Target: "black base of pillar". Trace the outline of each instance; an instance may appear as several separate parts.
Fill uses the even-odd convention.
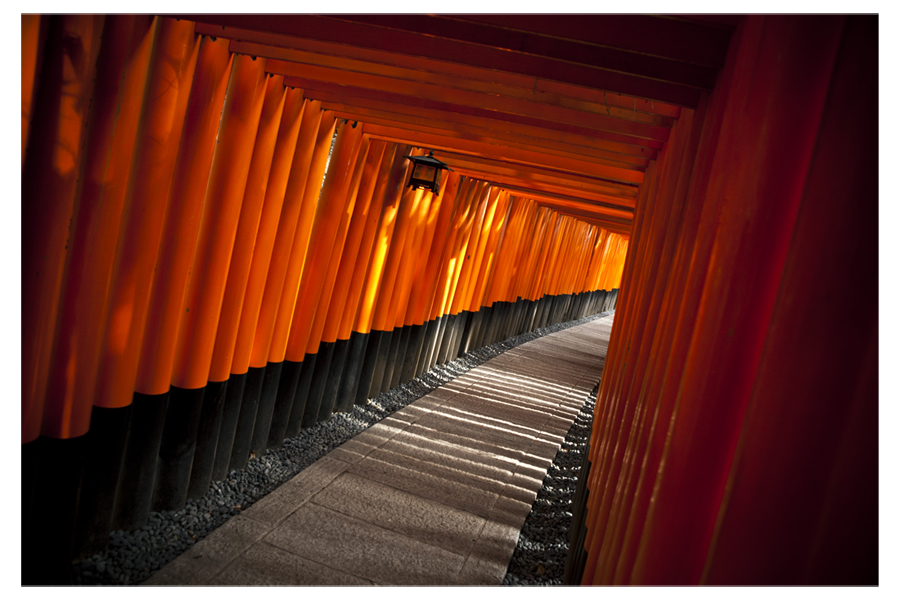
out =
[[[293,437],[299,434],[302,426],[302,420],[305,412],[310,390],[312,385],[312,381],[318,360],[318,354],[306,354],[301,364],[302,366],[286,432],[286,437]]]
[[[242,401],[229,463],[229,469],[243,469],[249,460],[251,439],[254,428],[266,367],[250,367],[247,374]]]
[[[422,341],[415,368],[415,375],[412,377],[417,377],[429,369],[428,365],[437,335],[439,324],[439,319],[428,321],[423,325]]]
[[[375,353],[374,359],[375,365],[371,380],[371,384],[367,390],[367,398],[373,398],[382,392],[382,384],[387,366],[388,358],[393,335],[393,331],[381,331],[379,337],[378,343],[376,348],[371,348]],[[374,335],[377,331],[370,332]]]
[[[424,370],[427,371],[433,368],[440,363],[440,352],[442,341],[444,337],[449,319],[449,315],[443,315],[436,319],[436,324],[434,336]]]
[[[411,329],[409,326],[403,326],[396,331],[399,331],[398,341],[395,349],[392,348],[393,352],[392,356],[390,357],[391,375],[386,391],[394,388],[398,386],[400,382],[405,354],[409,344]]]
[[[373,388],[370,393],[374,397],[381,393],[390,389],[395,357],[399,346],[401,333],[397,328],[386,333],[382,341],[381,358],[383,364],[382,379],[373,381],[373,385],[377,382],[378,386]]]
[[[322,400],[319,410],[318,419],[320,422],[328,419],[335,412],[338,398],[337,395],[340,381],[344,372],[350,348],[349,340],[336,340],[333,344],[334,348],[332,357],[324,388]]]
[[[292,408],[302,369],[303,363],[286,360],[282,364],[280,380],[267,441],[266,447],[272,449],[280,448],[283,444],[288,428]]]
[[[469,311],[462,311],[458,316],[455,326],[453,335],[450,344],[448,360],[453,360],[460,357],[465,354],[463,346],[464,335],[471,322],[474,314]]]
[[[79,502],[73,557],[77,559],[85,558],[105,549],[108,544],[115,504],[116,492],[121,470],[126,438],[132,405],[113,409],[93,406],[90,427],[87,437],[87,452]]]
[[[444,317],[446,319],[437,353],[437,357],[435,363],[437,365],[442,365],[448,361],[450,354],[450,348],[453,336],[456,328],[456,324],[459,319],[460,315],[449,314]]]
[[[68,585],[72,583],[71,564],[77,512],[83,466],[87,448],[87,435],[69,439],[57,439],[42,437],[37,440],[37,469],[29,521],[22,525],[22,585]]]
[[[250,454],[261,457],[266,448],[280,381],[283,362],[274,363],[270,362],[266,367],[252,435],[250,445]]]
[[[111,530],[131,530],[139,528],[146,524],[153,498],[157,464],[169,393],[154,395],[134,394],[121,472],[116,499],[116,508],[112,525]]]
[[[424,325],[409,325],[409,340],[401,362],[401,371],[399,383],[406,383],[418,375],[417,368],[420,354],[422,349],[426,326]]]
[[[191,469],[190,481],[188,489],[188,497],[193,499],[200,498],[206,494],[210,487],[218,442],[223,416],[223,411],[229,380],[219,382],[208,382],[203,400],[199,425],[197,433],[197,442]]]
[[[319,422],[319,409],[321,405],[325,386],[334,350],[334,343],[321,343],[317,353],[317,365],[312,377],[309,394],[301,423],[301,428],[305,429],[313,426]]]
[[[366,403],[367,399],[371,397],[369,394],[375,374],[383,332],[375,330],[373,330],[366,334],[367,340],[361,372],[354,400],[355,404],[362,405]]]
[[[159,452],[154,510],[181,510],[186,502],[192,464],[196,447],[198,430],[206,388],[187,389],[171,386]]]
[[[247,376],[247,372],[242,374],[231,374],[227,384],[222,414],[221,424],[217,442],[215,458],[211,477],[211,481],[221,481],[226,477],[229,467],[237,425],[240,413]]]
[[[343,412],[352,411],[360,381],[367,343],[369,338],[367,334],[354,331],[350,334],[348,356],[338,389],[337,396],[336,411]]]

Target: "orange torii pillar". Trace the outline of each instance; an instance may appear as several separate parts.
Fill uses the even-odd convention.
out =
[[[388,365],[390,369],[390,379],[384,378],[388,389],[398,386],[411,331],[410,327],[405,326],[405,316],[413,286],[414,276],[418,263],[422,261],[421,244],[427,229],[425,222],[435,196],[429,191],[421,191],[418,206],[414,207],[414,219],[411,224],[412,230],[407,238],[406,249],[403,255],[403,264],[402,279],[398,279],[398,290],[394,321],[394,330],[399,333],[399,339],[396,347],[388,357]]]
[[[243,375],[232,375],[232,368],[239,349],[238,341],[245,305],[258,308],[258,302],[252,303],[247,296],[255,292],[254,298],[262,297],[262,283],[254,290],[250,290],[252,268],[256,259],[269,261],[283,196],[272,197],[267,194],[269,178],[274,159],[279,130],[288,96],[282,77],[270,75],[267,81],[264,102],[253,150],[224,296],[210,370],[209,383],[225,384],[224,394],[216,394],[223,401],[217,406],[204,402],[204,410],[198,432],[198,445],[193,464],[188,498],[198,498],[207,492],[211,481],[224,479],[227,467],[226,453],[230,457],[239,406],[235,406],[233,388],[243,392]],[[292,109],[299,105],[301,95],[292,90]],[[241,355],[249,357],[249,347]]]
[[[380,278],[379,264],[383,264],[383,255],[378,248],[386,248],[387,238],[392,232],[394,207],[384,205],[389,174],[398,155],[398,145],[386,142],[376,171],[367,183],[364,197],[371,196],[364,229],[355,262],[352,266],[352,275],[343,312],[338,327],[338,339],[348,341],[347,359],[336,394],[339,410],[351,410],[354,404],[358,404],[357,392],[362,377],[371,322],[371,297]],[[376,155],[379,151],[375,147],[370,149],[370,156]]]
[[[134,414],[123,468],[127,482],[140,478],[140,486],[125,485],[117,501],[123,527],[143,525],[152,506],[151,496],[156,474],[158,449],[170,390],[176,343],[183,310],[184,294],[194,256],[216,137],[232,63],[227,42],[204,37],[200,41],[200,47],[169,194],[169,200],[153,277],[146,327],[142,342],[135,384]]]
[[[406,145],[395,145],[386,153],[379,174],[378,182],[373,193],[375,201],[382,204],[369,262],[355,319],[354,331],[360,332],[362,340],[358,343],[364,347],[361,351],[362,358],[359,377],[354,398],[355,404],[364,404],[367,399],[373,378],[383,332],[375,327],[375,310],[379,297],[383,278],[400,206],[402,187],[406,179],[408,160],[404,158],[411,148]]]
[[[174,369],[159,453],[155,499],[156,510],[177,510],[183,507],[186,500],[197,437],[198,426],[203,407],[226,282],[252,156],[247,150],[255,140],[265,96],[266,80],[262,62],[246,55],[235,55],[209,177],[198,239],[184,301],[175,354]],[[212,406],[221,405],[225,382],[214,382],[209,391]]]
[[[303,364],[303,370],[311,371],[311,378],[299,378],[304,385],[299,385],[293,397],[292,414],[301,414],[300,427],[309,427],[316,423],[334,346],[329,343],[321,354],[319,349],[329,304],[356,200],[359,182],[368,152],[369,140],[362,137],[362,127],[345,122],[338,127],[330,166],[323,184],[309,246],[309,254],[300,284],[297,301],[287,345],[286,361]],[[307,366],[306,359],[312,359]]]
[[[152,271],[197,48],[191,26],[166,19],[148,29],[146,21],[86,16],[46,18],[48,31],[23,167],[23,337],[23,551],[24,583],[64,582],[70,561],[85,441],[92,457],[109,451],[100,447],[121,444],[121,429],[134,393],[134,377]],[[128,311],[117,313],[115,349],[123,368],[100,371],[106,363],[108,320],[103,304],[114,306],[123,299]],[[101,439],[88,434],[93,405],[116,411]],[[97,486],[118,464],[108,459],[88,477]],[[123,99],[134,103],[117,115],[114,133],[108,109]],[[118,377],[120,394],[104,395],[94,391],[107,388],[110,377]],[[75,60],[61,40],[74,40],[85,54]],[[72,319],[93,290],[101,292],[88,303],[92,308]],[[87,336],[68,337],[86,326],[92,330]],[[70,219],[74,228],[74,238],[65,239]],[[52,340],[57,323],[64,342]],[[84,261],[95,251],[104,253],[96,260]],[[50,378],[50,370],[66,365],[62,372]],[[44,402],[48,387],[54,388],[53,397]],[[109,494],[98,504],[108,510]],[[124,58],[133,59],[129,68],[123,69]],[[127,300],[118,293],[127,289]]]
[[[327,317],[321,338],[324,343],[333,343],[335,347],[321,403],[319,419],[328,418],[332,412],[347,412],[353,408],[353,396],[348,393],[343,395],[339,393],[345,378],[352,375],[350,366],[351,352],[351,322],[357,311],[363,281],[380,213],[380,205],[373,200],[378,176],[388,143],[377,140],[372,140],[363,166],[354,175],[357,198],[355,202],[339,269],[329,303]]]
[[[245,202],[255,203],[258,195],[263,195],[263,202],[238,323],[232,356],[227,375],[221,361],[228,362],[218,349],[223,330],[218,330],[211,377],[227,377],[228,381],[217,442],[212,474],[213,481],[223,479],[230,467],[238,426],[242,412],[248,413],[244,407],[244,396],[249,375],[257,372],[251,365],[251,353],[268,281],[269,268],[276,248],[284,249],[283,219],[296,218],[298,208],[293,204],[303,200],[294,195],[289,203],[285,195],[296,151],[303,152],[305,148],[311,153],[319,128],[320,111],[306,112],[312,102],[304,101],[302,90],[284,88],[278,105],[271,114],[272,107],[267,103],[264,107],[254,153],[262,153],[258,160],[254,157],[248,179]],[[309,163],[308,159],[300,162],[299,171],[307,172]],[[223,309],[228,307],[227,292]],[[283,80],[276,83],[283,86]]]
[[[461,240],[460,228],[466,214],[470,210],[472,194],[468,193],[472,185],[472,180],[466,177],[451,174],[453,179],[458,179],[451,215],[447,226],[448,230],[444,236],[443,245],[439,259],[431,299],[425,302],[425,317],[429,320],[431,332],[424,353],[422,372],[431,369],[437,362],[440,344],[446,330],[447,320],[443,308],[449,293],[450,279],[454,263],[454,255]]]
[[[400,146],[390,173],[385,190],[385,197],[382,222],[379,228],[385,227],[390,229],[389,237],[384,238],[379,231],[378,254],[370,269],[371,275],[379,281],[370,280],[367,284],[372,283],[377,287],[370,291],[371,305],[361,306],[360,310],[371,314],[371,330],[363,370],[364,380],[360,382],[357,397],[363,394],[368,398],[378,394],[381,390],[381,384],[384,374],[386,358],[391,344],[392,322],[389,318],[389,311],[411,216],[415,194],[405,188],[410,161],[404,158],[411,149],[407,146]]]
[[[636,210],[633,247],[624,266],[623,303],[611,338],[590,447],[585,506],[575,520],[585,524],[583,543],[577,544],[569,581],[590,584],[741,585],[869,585],[878,583],[877,364],[877,121],[869,107],[877,96],[877,20],[870,17],[758,16],[745,19],[734,37],[719,86],[693,115],[683,113],[667,149],[650,170]],[[853,323],[841,332],[839,345],[825,323],[846,308],[846,299],[831,292],[835,281],[854,281]],[[645,211],[649,201],[660,211]]]
[[[395,329],[397,309],[404,284],[405,268],[410,259],[408,251],[415,237],[414,222],[420,207],[423,195],[421,191],[404,188],[400,194],[401,198],[396,227],[387,258],[385,272],[380,288],[373,326],[382,331],[381,348],[378,354],[370,393],[372,397],[389,389],[393,366],[393,358],[396,354],[399,346],[401,332]]]
[[[318,104],[310,102],[305,105],[297,140],[286,185],[283,205],[270,262],[264,281],[264,290],[252,342],[249,367],[241,401],[229,466],[230,469],[243,468],[249,459],[254,429],[259,410],[259,403],[269,363],[274,363],[271,369],[280,371],[301,273],[306,255],[312,223],[336,123],[332,115],[318,110]]]
[[[436,364],[443,364],[456,358],[459,331],[465,326],[464,318],[460,316],[458,291],[465,266],[468,262],[467,253],[478,216],[485,204],[486,182],[469,179],[467,183],[463,205],[463,210],[457,213],[458,218],[454,230],[456,234],[453,250],[449,256],[446,279],[442,282],[443,292],[436,300],[440,300],[439,314],[443,315],[445,320],[440,340],[436,345],[437,354],[435,360]]]
[[[460,178],[457,174],[450,172],[437,197],[433,198],[427,219],[419,260],[414,278],[404,325],[410,328],[410,340],[399,382],[406,382],[422,373],[424,349],[427,341],[430,322],[426,323],[426,312],[430,307],[436,288],[440,260],[444,253],[446,240],[449,234],[449,224],[456,201],[456,195]]]

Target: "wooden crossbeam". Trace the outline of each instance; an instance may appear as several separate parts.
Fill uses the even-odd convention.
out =
[[[393,141],[411,142],[429,148],[453,151],[461,151],[491,157],[506,159],[537,167],[546,166],[588,175],[605,180],[623,197],[635,197],[638,184],[643,180],[643,173],[636,171],[605,166],[572,159],[561,159],[553,155],[486,143],[476,142],[443,136],[367,123],[364,130],[373,137]]]
[[[702,89],[611,70],[606,70],[569,62],[452,40],[343,20],[336,17],[303,15],[221,15],[177,15],[183,19],[225,27],[236,27],[283,35],[288,35],[430,59],[474,66],[514,74],[623,93],[646,99],[693,108],[698,104]]]
[[[709,90],[714,86],[717,68],[670,58],[668,52],[678,53],[674,44],[665,45],[666,39],[652,48],[656,53],[646,53],[646,46],[640,46],[622,35],[600,38],[593,43],[588,43],[557,31],[557,35],[549,36],[522,29],[512,29],[487,23],[436,15],[333,15],[338,19],[412,33],[421,34],[440,39],[477,44],[481,46],[524,54],[531,58],[559,60],[617,72],[630,74],[659,81]],[[580,16],[581,20],[602,28],[605,33],[622,22],[614,22],[604,27],[605,15],[595,15],[591,17]],[[554,21],[554,15],[541,15],[542,20]],[[579,29],[582,33],[586,27],[583,23]],[[637,45],[639,50],[635,51],[630,48]],[[697,36],[701,42],[705,37]],[[625,44],[624,48],[615,42]]]

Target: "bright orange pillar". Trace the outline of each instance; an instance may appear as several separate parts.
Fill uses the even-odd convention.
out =
[[[141,120],[135,140],[136,149],[128,189],[113,274],[100,368],[96,405],[113,409],[128,405],[132,400],[141,344],[145,328],[152,276],[164,220],[168,191],[170,186],[200,43],[199,36],[194,39],[192,23],[163,18],[157,38],[158,47],[154,50]]]

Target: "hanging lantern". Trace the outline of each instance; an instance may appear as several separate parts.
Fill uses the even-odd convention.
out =
[[[413,162],[413,167],[408,184],[411,189],[424,188],[431,191],[435,194],[439,193],[441,178],[441,174],[443,170],[448,170],[452,171],[448,165],[433,157],[433,150],[431,150],[428,156],[404,156]]]

